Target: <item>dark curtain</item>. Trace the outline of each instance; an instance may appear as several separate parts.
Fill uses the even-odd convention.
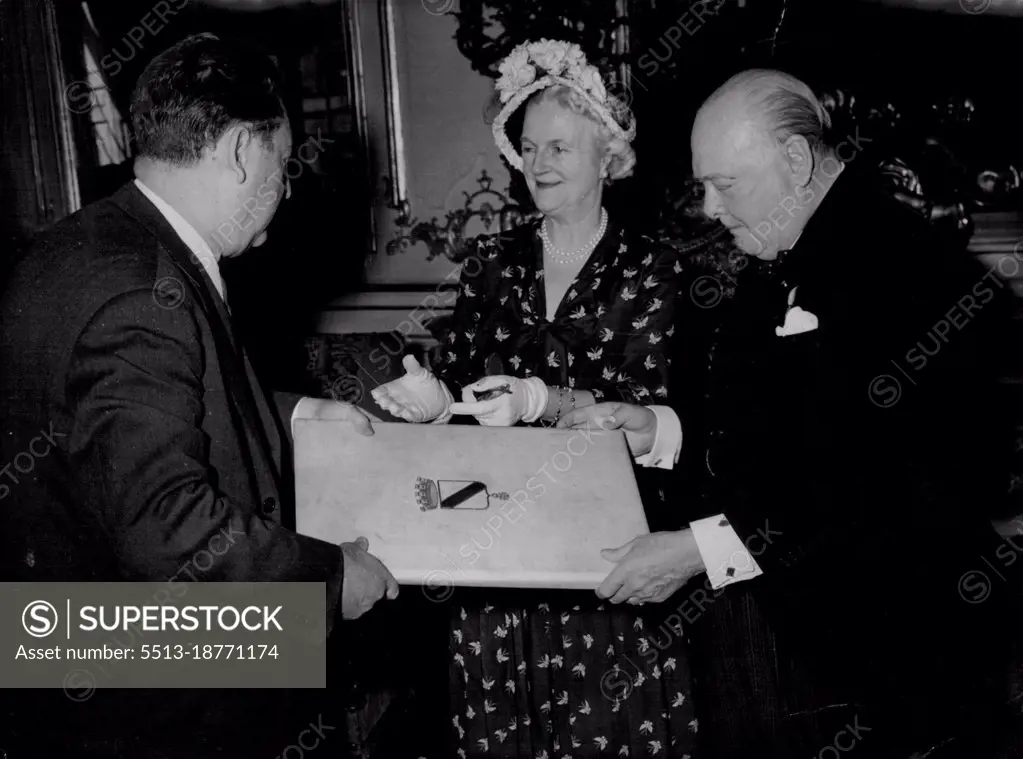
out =
[[[13,264],[20,252],[35,234],[79,207],[80,197],[75,157],[89,148],[83,123],[74,116],[67,95],[69,86],[76,80],[84,79],[81,51],[80,15],[73,5],[50,0],[1,0],[0,6],[0,203],[0,277]]]

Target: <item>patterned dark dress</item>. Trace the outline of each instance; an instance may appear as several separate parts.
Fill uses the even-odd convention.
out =
[[[690,699],[690,676],[684,651],[685,630],[661,624],[667,610],[602,604],[593,592],[462,590],[451,599],[452,756],[557,759],[564,757],[689,757],[697,728]],[[545,319],[542,248],[536,221],[502,235],[478,238],[466,263],[447,345],[435,368],[454,393],[499,366],[506,375],[540,377],[548,384],[591,391],[598,400],[618,400],[642,404],[664,404],[680,268],[675,252],[647,238],[630,238],[613,223],[569,289],[551,321]]]

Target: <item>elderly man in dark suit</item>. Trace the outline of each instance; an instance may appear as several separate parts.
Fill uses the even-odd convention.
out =
[[[357,409],[334,401],[264,394],[234,333],[218,262],[262,243],[277,207],[289,194],[286,166],[292,151],[292,138],[274,64],[267,56],[232,47],[210,34],[185,39],[154,59],[139,79],[131,104],[138,149],[133,183],[64,220],[42,236],[14,274],[0,305],[0,401],[4,462],[12,461],[43,432],[48,447],[35,446],[32,471],[5,482],[0,522],[4,581],[321,581],[327,584],[328,622],[359,617],[383,597],[395,598],[399,586],[362,540],[340,546],[297,534],[280,524],[291,495],[284,484],[291,419],[295,417],[340,419],[371,435],[370,421]],[[87,706],[73,704],[62,694],[36,694],[38,715],[6,713],[0,743],[9,757],[42,756],[49,740],[59,756],[252,756],[253,744],[274,756],[298,734],[282,727],[279,701],[267,694],[246,700],[226,692],[196,691],[188,702],[176,692],[106,691]]]
[[[597,592],[617,603],[675,602],[694,643],[693,666],[700,684],[693,699],[710,757],[860,756],[899,759],[992,756],[1006,645],[998,613],[1012,583],[980,588],[985,558],[996,561],[997,537],[990,520],[1003,493],[1008,416],[997,400],[997,356],[1008,288],[997,276],[934,238],[921,219],[877,189],[864,154],[870,135],[831,136],[826,112],[805,84],[781,72],[756,70],[734,76],[703,105],[692,133],[694,174],[705,186],[704,211],[728,227],[743,252],[760,260],[741,276],[734,301],[723,305],[705,382],[691,380],[694,356],[680,355],[672,363],[679,389],[674,409],[607,404],[573,412],[562,424],[600,423],[623,429],[640,464],[681,470],[696,518],[682,530],[641,536],[604,556],[617,564]],[[686,597],[675,591],[705,572]]]

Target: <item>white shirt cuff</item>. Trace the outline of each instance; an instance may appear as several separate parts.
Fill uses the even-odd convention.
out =
[[[318,400],[311,397],[302,397],[296,404],[291,415],[290,426],[293,440],[294,438],[294,423],[296,419],[303,418],[308,418],[304,415],[299,413],[303,404],[305,404],[310,401]]]
[[[736,582],[752,579],[763,574],[755,560],[724,516],[724,514],[693,521],[690,526],[702,559],[706,568],[712,589],[717,589]]]
[[[647,407],[655,414],[657,421],[655,438],[650,452],[635,458],[635,462],[640,466],[667,469],[672,469],[677,462],[681,451],[683,437],[683,433],[680,421],[674,410],[667,406],[652,405]]]

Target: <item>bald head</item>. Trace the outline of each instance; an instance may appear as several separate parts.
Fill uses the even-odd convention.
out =
[[[737,74],[726,82],[706,101],[700,112],[724,108],[754,120],[778,142],[783,143],[792,135],[800,135],[808,141],[816,153],[827,151],[825,135],[830,126],[830,117],[809,86],[795,77],[780,71],[764,69],[754,69]]]
[[[775,258],[778,250],[794,242],[815,205],[806,199],[806,187],[813,178],[813,171],[830,152],[825,135],[830,123],[826,112],[807,84],[783,72],[757,69],[739,73],[720,86],[699,110],[693,130],[692,141],[694,176],[705,185],[704,211],[729,227],[743,251],[764,258]]]

